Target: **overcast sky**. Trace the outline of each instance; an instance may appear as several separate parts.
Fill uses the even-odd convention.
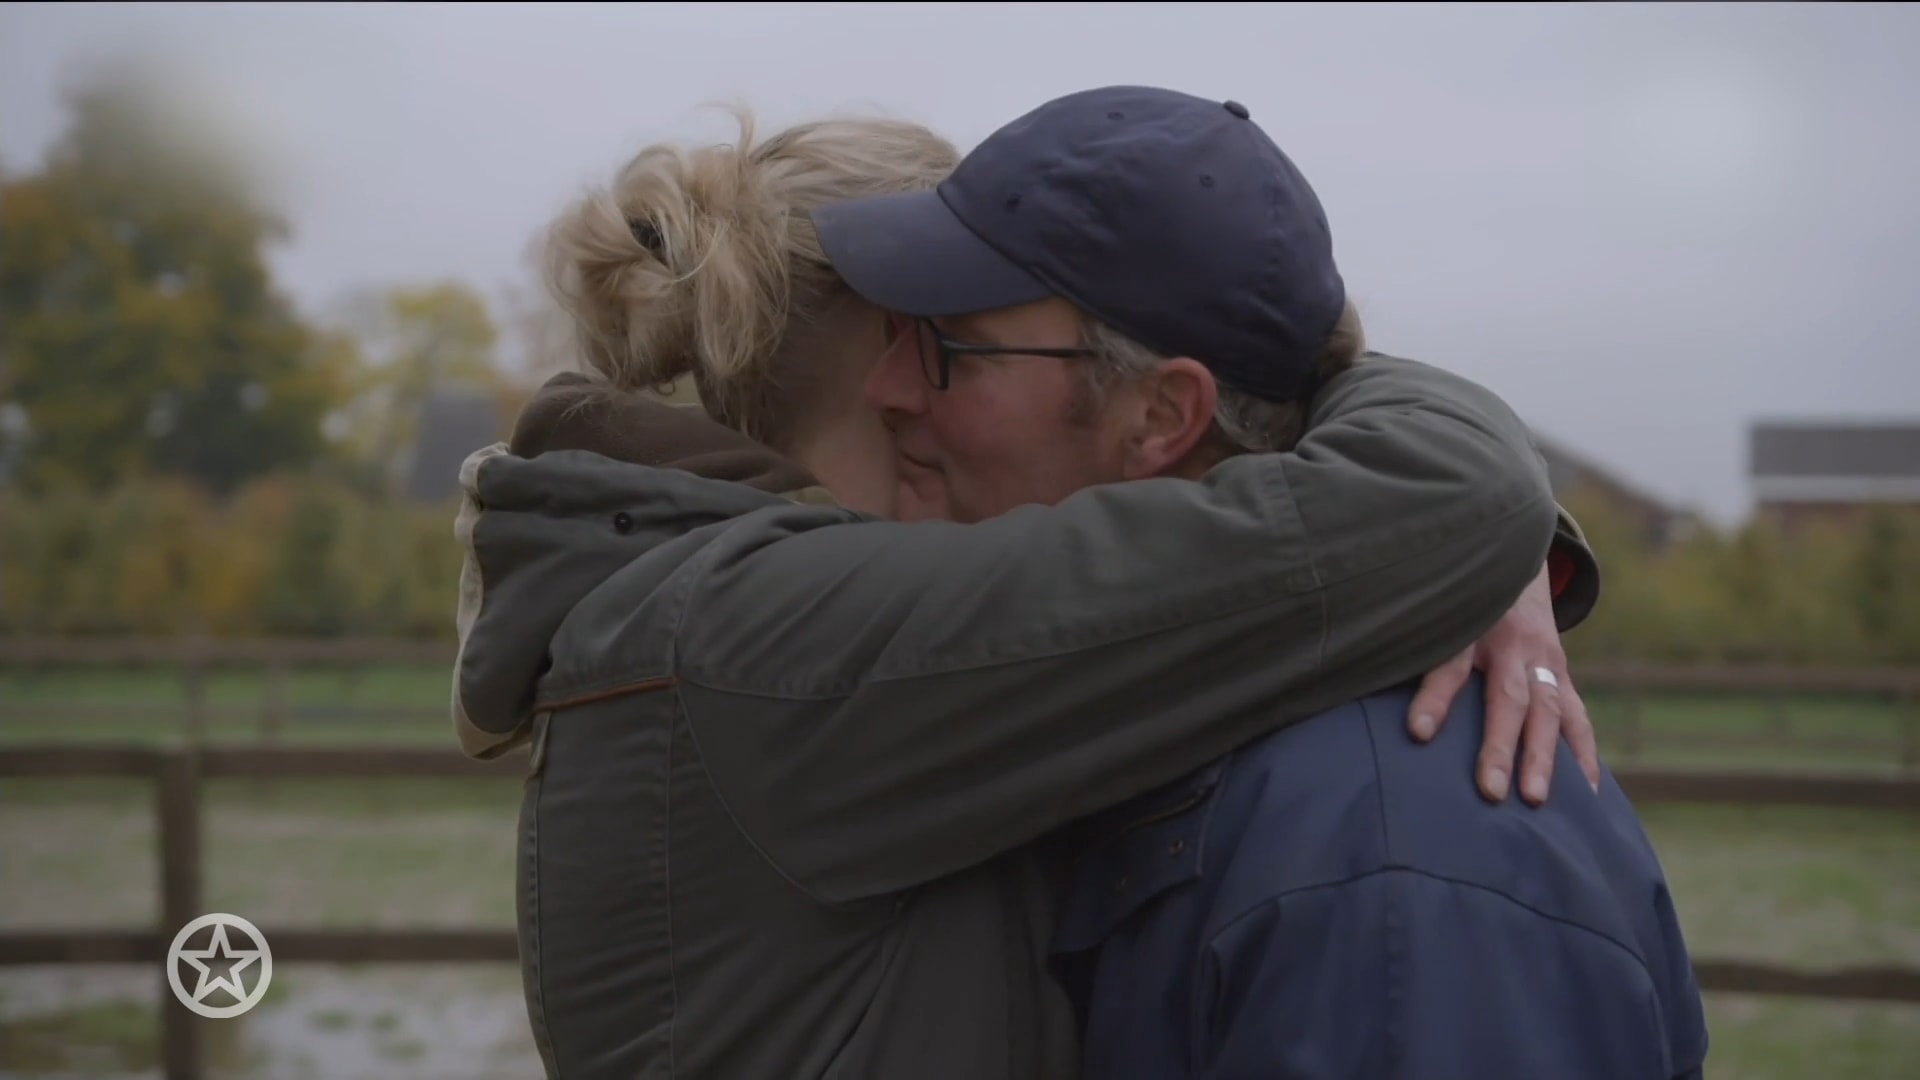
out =
[[[193,72],[266,152],[296,235],[276,259],[285,287],[314,313],[359,287],[458,276],[490,291],[527,280],[521,257],[531,237],[568,198],[651,139],[725,133],[703,104],[740,100],[777,125],[840,110],[878,111],[922,121],[965,145],[1056,94],[1108,83],[1150,83],[1243,102],[1316,184],[1332,218],[1337,248],[1376,347],[1456,369],[1497,389],[1539,429],[1657,494],[1726,518],[1746,512],[1745,427],[1754,417],[1920,415],[1920,5],[870,5],[860,4],[380,5],[8,5],[0,15],[0,160],[28,167],[62,125],[59,84],[74,65],[132,48],[160,51]]]

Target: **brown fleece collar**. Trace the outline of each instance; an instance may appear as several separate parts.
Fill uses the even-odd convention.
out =
[[[569,372],[551,377],[521,412],[509,442],[510,452],[519,457],[532,457],[552,450],[582,450],[629,463],[677,469],[707,478],[740,483],[771,494],[795,495],[809,502],[829,501],[809,472],[796,463],[743,435],[712,420],[701,409],[678,406],[638,393],[615,388],[582,374]]]

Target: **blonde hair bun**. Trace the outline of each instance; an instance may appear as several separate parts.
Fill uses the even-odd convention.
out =
[[[547,239],[547,272],[554,297],[572,319],[585,363],[615,387],[660,390],[690,372],[714,416],[744,430],[752,430],[752,402],[764,396],[775,359],[792,321],[808,319],[842,287],[824,257],[808,215],[818,205],[849,198],[932,188],[959,160],[956,148],[920,125],[886,119],[832,119],[796,126],[760,143],[749,111],[735,109],[740,134],[735,144],[692,147],[665,143],[646,147],[619,169],[610,187],[588,192],[552,225]]]

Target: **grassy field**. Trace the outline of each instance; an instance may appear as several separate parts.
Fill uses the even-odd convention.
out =
[[[1807,698],[1784,701],[1764,695],[1663,696],[1640,701],[1637,729],[1627,723],[1629,702],[1617,695],[1592,693],[1585,696],[1610,762],[1635,760],[1664,765],[1920,772],[1920,715],[1881,701]],[[218,671],[206,681],[203,737],[222,742],[258,743],[265,735],[298,744],[420,743],[450,746],[448,673],[438,668],[389,667],[353,672],[314,670],[292,672],[285,682],[280,724],[269,729],[269,679],[257,671]],[[10,743],[176,741],[188,734],[181,712],[188,698],[179,674],[166,670],[95,671],[67,669],[32,673],[0,669],[0,739]],[[1726,746],[1727,740],[1784,736],[1810,738],[1812,744],[1783,754],[1779,748]],[[379,716],[355,715],[362,710],[378,710]]]
[[[518,784],[500,780],[303,782],[232,780],[209,784],[206,803],[207,906],[276,925],[502,927],[513,922],[511,866]],[[1872,962],[1920,966],[1920,820],[1903,814],[1661,805],[1644,808],[1696,954],[1815,966]],[[290,965],[277,971],[268,1001],[247,1016],[224,1026],[216,1057],[233,1076],[472,1080],[537,1076],[513,968],[333,968]],[[0,927],[13,928],[146,925],[158,910],[151,791],[127,781],[27,781],[0,784]],[[0,969],[0,1076],[150,1076],[157,986],[149,970]],[[1710,1075],[1719,1078],[1887,1078],[1907,1075],[1920,1054],[1920,1008],[1712,995],[1708,1003],[1716,1042]],[[147,710],[184,700],[177,678],[136,673],[0,675],[0,744],[176,739],[181,729]],[[323,672],[298,672],[286,686],[291,718],[279,736],[290,743],[450,743],[443,672],[395,669],[348,678]],[[1648,701],[1642,721],[1651,761],[1723,764],[1726,755],[1662,753],[1658,741],[1666,733],[1791,731],[1899,739],[1899,721],[1889,709],[1847,702]],[[237,674],[212,680],[207,701],[225,712],[209,734],[223,741],[256,741],[263,681]],[[1746,756],[1744,763],[1785,768],[1891,769],[1889,754],[1851,753]],[[355,705],[403,708],[378,722],[352,719],[343,709]],[[1618,714],[1603,700],[1592,703],[1604,734]]]

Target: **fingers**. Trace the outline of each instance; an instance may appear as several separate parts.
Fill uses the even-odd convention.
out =
[[[1573,750],[1583,773],[1596,794],[1600,783],[1599,758],[1596,734],[1583,701],[1564,674],[1559,695],[1562,718],[1561,731]]]
[[[1477,777],[1483,796],[1494,802],[1503,801],[1509,793],[1517,747],[1532,696],[1525,668],[1512,653],[1493,658],[1487,681],[1486,720],[1482,746],[1478,760]]]
[[[1522,767],[1521,787],[1522,799],[1537,807],[1545,802],[1549,793],[1558,745],[1562,732],[1561,694],[1559,688],[1534,678],[1529,684],[1530,696],[1524,735],[1524,757]],[[1529,679],[1534,677],[1533,669],[1528,670]]]
[[[1432,738],[1449,712],[1453,701],[1471,675],[1475,649],[1470,647],[1426,674],[1409,708],[1409,730],[1415,739],[1425,742]]]

